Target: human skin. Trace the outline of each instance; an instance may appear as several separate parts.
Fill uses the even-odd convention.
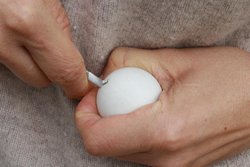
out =
[[[158,101],[152,104],[143,107],[129,114],[102,118],[98,114],[96,106],[96,89],[91,90],[81,101],[77,107],[75,116],[76,124],[82,137],[86,150],[91,154],[98,156],[107,156],[139,163],[156,167],[198,167],[205,166],[230,156],[250,147],[250,58],[250,54],[237,48],[225,47],[212,47],[210,48],[148,50],[128,48],[121,48],[117,49],[112,53],[104,73],[105,76],[116,69],[129,66],[138,67],[148,71],[153,74],[162,86],[163,91]]]
[[[32,86],[39,87],[49,86],[52,83],[60,85],[67,95],[72,98],[78,98],[83,96],[86,92],[88,88],[88,83],[86,77],[86,72],[83,59],[81,55],[71,40],[70,25],[66,13],[59,0],[0,0],[0,63],[2,63],[21,79]]]

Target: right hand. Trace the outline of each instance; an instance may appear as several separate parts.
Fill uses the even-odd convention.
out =
[[[0,0],[0,62],[8,68],[17,76],[25,82],[36,87],[43,87],[47,86],[51,83],[58,84],[65,92],[68,97],[73,98],[80,98],[85,94],[88,88],[88,83],[83,58],[71,40],[69,21],[66,13],[59,0]]]
[[[102,118],[98,113],[96,102],[97,91],[94,89],[83,98],[76,109],[75,117],[77,126],[83,139],[86,150],[93,155],[101,156],[114,157],[151,166],[164,167],[196,167],[207,166],[219,160],[235,154],[250,147],[250,54],[239,49],[227,47],[212,47],[208,48],[170,49],[151,50],[128,48],[124,48],[116,49],[112,54],[105,68],[104,77],[116,70],[125,67],[137,67],[145,70],[152,74],[159,82],[163,90],[157,102],[142,107],[132,113]]]

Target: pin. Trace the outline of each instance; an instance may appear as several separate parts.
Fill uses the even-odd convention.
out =
[[[107,83],[109,81],[107,80],[103,80],[92,73],[88,71],[86,71],[88,80],[95,85],[99,87],[101,87]]]

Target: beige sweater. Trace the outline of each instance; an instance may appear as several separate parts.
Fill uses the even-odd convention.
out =
[[[235,46],[250,51],[250,0],[173,0],[63,0],[64,5],[69,14],[71,21],[74,40],[85,59],[87,68],[99,75],[100,74],[111,50],[119,46],[128,46],[146,48],[185,47],[193,47],[223,45]],[[63,167],[131,167],[139,165],[118,161],[111,159],[93,157],[89,155],[84,151],[81,140],[74,124],[73,115],[76,102],[67,99],[59,88],[52,86],[48,88],[40,90],[29,87],[18,79],[4,67],[0,65],[0,167],[14,167],[18,166],[29,167]],[[224,161],[215,166],[246,167],[250,167],[250,151]]]

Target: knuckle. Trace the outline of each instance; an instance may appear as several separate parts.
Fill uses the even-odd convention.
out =
[[[173,87],[176,81],[175,77],[174,77],[168,69],[159,63],[160,64],[156,63],[154,67],[153,65],[153,70],[155,75],[157,79],[161,85],[164,91],[169,92]]]
[[[126,47],[118,47],[114,49],[111,54],[111,58],[113,56],[124,56],[124,54],[130,49]]]
[[[21,78],[29,84],[38,89],[42,88],[47,87],[51,84],[51,81],[44,75],[42,71],[40,71],[35,63],[30,63],[29,66],[23,67],[25,66],[21,65],[15,64],[18,69],[19,72],[22,73],[22,77]],[[22,69],[23,71],[20,70]]]
[[[56,17],[56,21],[57,21],[60,26],[61,24],[62,29],[64,30],[69,28],[70,26],[70,22],[66,12],[62,6],[60,6],[60,8]]]
[[[84,121],[82,121],[84,114],[81,110],[76,109],[74,116],[74,119],[76,123],[76,125],[80,127],[81,124],[82,126],[82,122]],[[88,126],[84,126],[82,127],[87,127],[88,129]]]
[[[181,141],[182,143],[180,135],[178,133],[173,131],[174,130],[169,130],[167,133],[165,140],[166,145],[165,146],[166,149],[173,152],[179,150],[181,147]]]
[[[117,146],[116,142],[117,144],[116,138],[109,137],[105,135],[105,133],[100,132],[100,126],[92,126],[86,131],[85,132],[83,135],[84,146],[87,152],[92,155],[97,156],[111,156]]]
[[[78,128],[84,130],[82,131],[84,138],[86,135],[87,137],[89,133],[92,129],[93,124],[94,126],[95,120],[85,120],[89,118],[87,116],[86,118],[86,113],[83,112],[83,111],[76,109],[76,111],[74,117],[76,124]]]
[[[34,3],[26,3],[23,5],[18,6],[18,10],[12,11],[11,19],[7,19],[7,20],[6,24],[8,28],[19,33],[23,33],[27,34],[32,33],[36,30],[33,28],[36,23],[37,23],[36,12],[36,11],[32,4]]]
[[[96,156],[100,156],[101,155],[100,152],[100,148],[99,150],[97,143],[92,140],[87,140],[85,141],[84,142],[84,146],[87,152],[92,155]]]
[[[177,119],[168,120],[168,121],[167,125],[163,125],[164,129],[162,133],[162,131],[158,132],[160,133],[158,136],[159,142],[157,142],[157,148],[162,149],[166,151],[174,152],[183,148],[184,146],[185,148],[185,127],[184,122],[179,118],[175,118]],[[163,136],[159,139],[159,135]],[[156,138],[157,140],[157,135]]]
[[[53,77],[52,75],[52,80],[56,83],[60,85],[70,85],[72,84],[83,75],[84,71],[84,69],[83,65],[79,64],[68,64],[67,67],[61,68]]]
[[[115,67],[124,66],[126,65],[127,57],[128,54],[127,54],[129,50],[129,48],[123,47],[117,47],[119,48],[115,48],[112,52],[109,59],[109,62],[115,66]]]
[[[84,146],[87,152],[92,155],[97,156],[104,156],[105,154],[105,150],[103,149],[104,144],[101,139],[96,138],[97,136],[90,134],[85,138],[84,142]]]

